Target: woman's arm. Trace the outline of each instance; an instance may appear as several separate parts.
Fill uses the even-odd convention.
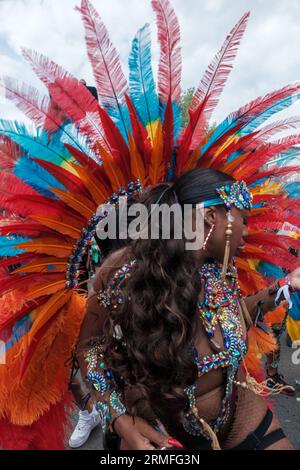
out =
[[[98,302],[95,290],[92,291],[88,299],[86,315],[81,330],[76,352],[83,379],[87,382],[88,387],[91,392],[92,398],[101,417],[101,423],[103,431],[117,418],[126,412],[122,397],[122,390],[120,390],[111,371],[107,365],[107,358],[103,346],[103,327],[109,313],[108,309]],[[97,275],[94,286],[97,289],[103,286],[100,276]]]
[[[103,350],[102,340],[104,324],[109,314],[109,309],[98,301],[96,292],[104,291],[104,284],[98,271],[94,282],[93,289],[88,298],[86,315],[81,330],[76,353],[82,375],[86,382],[91,392],[92,398],[101,417],[101,421],[103,432],[109,426],[118,433],[129,449],[134,450],[153,450],[157,448],[169,448],[173,446],[179,448],[183,447],[176,441],[172,440],[166,432],[162,433],[158,432],[144,420],[138,417],[133,417],[128,414],[124,403],[122,390],[117,385],[112,373],[107,366],[107,359]]]
[[[268,287],[259,291],[256,294],[245,297],[244,296],[244,300],[250,315],[254,322],[258,316],[263,315],[268,312],[273,310],[277,306],[279,301],[287,300],[284,295],[284,291],[282,289],[283,286],[286,286],[286,292],[289,291],[290,292],[300,290],[300,268],[298,268],[291,273],[285,278],[277,281]],[[277,298],[278,294],[281,290],[281,295]]]

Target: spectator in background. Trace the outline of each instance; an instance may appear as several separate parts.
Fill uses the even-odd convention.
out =
[[[98,101],[98,95],[96,87],[90,86],[89,87],[84,79],[80,79],[80,81],[82,84],[86,86],[86,87],[96,100]]]

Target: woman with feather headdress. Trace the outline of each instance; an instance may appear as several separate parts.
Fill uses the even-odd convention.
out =
[[[22,124],[1,120],[0,134],[9,138],[10,145],[4,147],[0,157],[12,171],[1,174],[0,205],[17,217],[1,229],[0,254],[9,258],[1,262],[1,331],[24,320],[27,326],[15,342],[8,341],[6,366],[0,366],[0,440],[4,448],[61,448],[66,406],[69,402],[67,387],[69,372],[68,359],[74,349],[85,313],[86,299],[80,288],[80,264],[100,222],[107,213],[97,213],[97,208],[104,203],[118,204],[120,196],[130,195],[154,186],[148,196],[171,200],[173,183],[178,202],[184,202],[176,185],[192,169],[203,179],[193,202],[207,201],[204,194],[207,185],[201,169],[207,169],[207,181],[220,170],[220,194],[211,194],[210,221],[228,204],[236,208],[228,199],[228,190],[221,185],[229,180],[229,186],[250,200],[249,192],[241,181],[246,182],[253,198],[253,208],[248,218],[248,231],[243,252],[234,258],[243,297],[268,286],[270,282],[266,270],[262,275],[262,263],[272,269],[274,263],[292,272],[295,267],[295,259],[288,251],[288,247],[299,248],[299,240],[292,235],[277,234],[285,220],[297,226],[299,199],[291,195],[291,176],[299,171],[298,166],[276,166],[266,170],[264,165],[279,153],[299,143],[298,133],[276,140],[271,138],[280,131],[298,127],[300,117],[264,124],[269,117],[289,106],[300,97],[300,85],[296,83],[258,98],[232,113],[222,122],[208,132],[209,122],[231,70],[249,15],[244,15],[231,31],[202,78],[191,102],[188,125],[182,130],[180,120],[181,76],[180,30],[176,15],[168,0],[151,0],[157,19],[160,54],[157,88],[154,81],[151,63],[150,25],[145,25],[134,38],[129,61],[129,87],[122,70],[119,58],[100,17],[88,0],[82,0],[78,9],[84,24],[88,55],[92,66],[100,105],[83,84],[62,68],[42,55],[26,49],[22,53],[47,88],[54,106],[34,88],[6,77],[1,82],[6,94],[34,123],[37,129],[33,131]],[[197,433],[218,447],[217,425],[195,413],[194,395],[197,358],[184,360],[181,354],[174,358],[174,367],[191,364],[185,395],[189,425]],[[110,421],[109,414],[115,407],[122,416],[115,422],[116,426],[124,422],[124,404],[118,389],[107,398],[106,392],[112,376],[101,360],[99,369],[87,371],[87,378],[94,384],[104,427]],[[274,338],[254,325],[248,329],[248,352],[243,362],[248,386],[264,392],[264,383],[259,387],[251,376],[260,377],[258,353],[273,350]],[[232,354],[226,349],[206,358],[212,369],[216,364],[212,359],[224,360],[224,375],[231,377],[227,390],[245,383],[233,372]],[[288,279],[273,286],[272,303],[289,292]],[[129,369],[123,356],[111,358],[127,373]],[[173,387],[174,372],[170,372],[170,384],[166,373],[162,385],[168,396],[167,384]],[[147,391],[147,379],[138,374],[137,384]],[[204,323],[202,329],[207,326],[210,348],[215,341],[210,328]],[[156,283],[158,297],[166,293],[165,286]],[[174,327],[179,317],[170,318],[172,310],[165,315]],[[245,356],[245,338],[241,336],[238,342]],[[183,383],[180,383],[179,402],[183,404]],[[295,322],[292,335],[299,335],[299,323]],[[248,327],[258,311],[255,307],[248,320]],[[297,287],[297,273],[290,278],[293,287]],[[209,230],[208,246],[216,235]],[[97,345],[96,359],[101,358],[101,346]],[[240,231],[240,212],[234,215]],[[6,268],[15,264],[20,265],[10,273]],[[184,290],[185,285],[182,278],[176,285]],[[228,248],[224,252],[229,259],[233,253]],[[234,275],[231,281],[237,291],[237,281]],[[231,397],[231,393],[221,393],[223,399]],[[148,371],[155,381],[155,368]],[[246,334],[239,329],[240,320],[235,320],[241,335]],[[258,396],[262,412],[266,409]],[[289,446],[285,439],[280,445]],[[141,365],[145,357],[140,354]],[[227,441],[229,447],[236,445]]]

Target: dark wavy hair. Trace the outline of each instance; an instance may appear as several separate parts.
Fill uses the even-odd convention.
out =
[[[131,246],[132,255],[136,260],[135,268],[122,288],[123,302],[120,308],[111,312],[106,327],[105,341],[112,369],[127,382],[140,388],[149,406],[160,417],[171,414],[181,420],[187,401],[184,388],[195,383],[197,372],[193,356],[193,347],[197,325],[195,312],[199,285],[198,266],[195,260],[194,252],[185,250],[185,239],[170,239],[140,239],[133,242]],[[196,169],[186,173],[173,183],[160,184],[145,191],[140,202],[144,203],[150,212],[151,203],[174,205],[195,204],[216,197],[215,188],[235,180],[226,174],[210,169]],[[116,324],[121,327],[123,337],[121,341],[114,335]],[[174,218],[171,222],[171,233],[175,231]],[[134,407],[130,412],[134,414]]]

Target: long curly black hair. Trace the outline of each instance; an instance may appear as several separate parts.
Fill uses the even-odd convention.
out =
[[[196,314],[197,292],[199,288],[198,266],[193,251],[187,251],[185,247],[185,239],[173,239],[172,234],[175,230],[176,220],[171,218],[171,239],[138,239],[131,244],[131,252],[136,261],[134,269],[122,289],[123,303],[117,310],[112,311],[107,322],[105,340],[112,368],[119,377],[141,389],[149,405],[160,417],[170,413],[180,419],[187,404],[184,388],[195,383],[197,372],[193,357],[193,346],[196,330]],[[139,201],[146,205],[150,214],[152,204],[166,204],[170,206],[176,203],[197,205],[201,201],[216,198],[215,188],[234,181],[231,177],[223,173],[209,169],[196,169],[186,173],[174,183],[158,185],[147,190]],[[116,324],[120,326],[123,336],[121,341],[115,335]],[[161,229],[164,221],[160,221]]]

